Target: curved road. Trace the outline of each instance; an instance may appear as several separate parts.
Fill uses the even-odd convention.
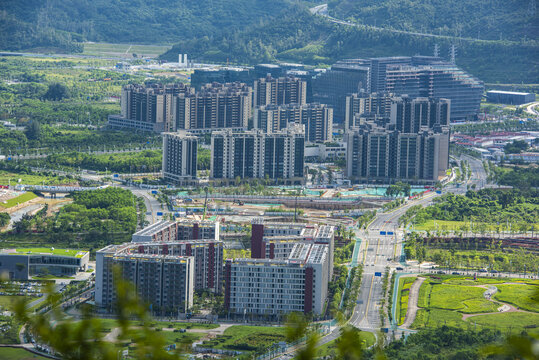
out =
[[[310,9],[311,14],[320,16],[325,18],[329,21],[335,23],[343,25],[366,29],[381,31],[386,31],[394,33],[411,35],[432,38],[447,39],[451,40],[468,41],[477,41],[493,43],[497,43],[499,40],[488,40],[471,38],[454,36],[444,35],[440,35],[429,33],[425,33],[393,29],[389,28],[367,25],[359,24],[348,21],[337,19],[329,15],[328,10],[328,4],[323,4],[317,6]],[[515,44],[520,44],[515,41],[505,41],[504,39],[504,43]]]

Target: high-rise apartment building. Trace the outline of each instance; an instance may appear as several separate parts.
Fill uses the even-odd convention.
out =
[[[399,180],[420,183],[433,183],[445,175],[445,172],[449,165],[449,128],[436,125],[433,129],[423,128],[416,133],[402,133],[397,130],[391,130],[379,127],[372,123],[366,123],[360,127],[346,133],[345,138],[347,145],[347,177],[354,182],[360,181],[390,183]]]
[[[195,69],[191,76],[191,86],[197,90],[201,89],[205,84],[216,83],[232,83],[236,82],[247,83],[252,83],[253,71],[246,68],[234,67],[222,67],[218,68],[209,68]]]
[[[300,105],[296,104],[280,105],[269,105],[255,108],[254,112],[253,123],[255,129],[260,129],[267,133],[270,133],[284,129],[291,123],[299,124],[303,124],[305,129],[305,140],[308,142],[321,142],[332,141],[333,115],[333,109],[325,105],[313,104]]]
[[[433,129],[436,126],[448,126],[450,123],[451,101],[449,99],[437,98],[411,98],[407,96],[391,98],[390,123],[395,125],[395,129],[403,133],[417,133],[423,128]]]
[[[391,107],[392,94],[384,93],[364,93],[356,93],[346,96],[345,119],[345,129],[349,129],[360,126],[361,123],[367,121],[374,121],[380,118],[381,119],[389,118]]]
[[[307,85],[306,81],[293,77],[281,77],[275,78],[268,76],[254,81],[254,105],[257,106],[274,105],[293,104],[306,105]]]
[[[194,91],[188,86],[181,83],[165,85],[158,84],[146,85],[138,85],[132,84],[124,86],[121,93],[121,115],[110,115],[108,121],[108,125],[113,128],[131,128],[137,130],[159,132],[169,131],[173,130],[173,108],[174,98],[180,94],[189,94]]]
[[[194,258],[190,256],[169,255],[166,251],[160,254],[146,254],[139,251],[139,244],[128,243],[121,245],[110,245],[96,252],[96,274],[95,297],[96,305],[111,309],[117,305],[118,296],[117,289],[118,281],[127,281],[132,284],[139,297],[148,304],[152,312],[156,312],[161,315],[175,315],[179,313],[184,313],[193,306],[194,284]]]
[[[216,131],[212,133],[211,144],[211,165],[210,178],[232,181],[238,177],[242,179],[267,177],[275,181],[279,181],[290,184],[298,184],[303,182],[305,133],[302,125],[293,124],[285,129],[268,134],[260,130],[254,130],[238,132],[230,130]]]
[[[181,94],[174,98],[173,115],[174,130],[186,129],[195,132],[199,132],[210,131],[215,129],[232,128],[240,129],[247,128],[249,119],[251,115],[252,103],[252,88],[242,83],[237,82],[221,84],[219,83],[205,84],[200,90],[195,93]]]
[[[163,178],[168,182],[176,184],[190,184],[196,181],[197,177],[197,162],[198,140],[196,136],[193,136],[184,131],[180,131],[175,133],[163,133],[163,148],[162,171]]]

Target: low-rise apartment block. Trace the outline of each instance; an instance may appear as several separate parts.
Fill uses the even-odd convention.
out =
[[[318,315],[323,313],[324,305],[327,295],[329,276],[329,254],[328,245],[311,243],[296,243],[287,259],[283,260],[267,259],[243,259],[227,260],[225,267],[225,308],[232,314],[250,314],[264,316],[278,316],[293,312],[313,313]]]
[[[194,258],[190,256],[169,255],[166,251],[159,254],[148,254],[139,252],[139,244],[130,243],[121,245],[110,245],[98,251],[96,255],[96,274],[95,297],[96,305],[111,309],[117,306],[118,297],[117,287],[120,280],[129,282],[133,284],[139,297],[148,304],[151,310],[163,315],[173,315],[186,312],[193,305],[194,287]]]
[[[161,242],[167,242],[205,239],[219,241],[219,222],[207,221],[183,220],[174,222],[172,221],[163,220],[150,225],[145,228],[140,230],[132,235],[132,242],[138,243]]]

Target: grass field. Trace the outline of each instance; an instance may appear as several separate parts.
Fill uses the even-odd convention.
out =
[[[161,45],[138,45],[122,44],[100,43],[85,43],[83,53],[84,55],[109,56],[131,58],[133,53],[137,54],[137,57],[157,57],[171,48],[171,46]]]
[[[442,275],[428,278],[424,281],[419,292],[418,306],[421,308],[418,312],[415,320],[411,327],[417,329],[446,325],[470,329],[475,327],[479,328],[495,328],[506,331],[518,332],[524,330],[537,331],[530,330],[532,325],[539,325],[538,314],[513,312],[509,313],[496,313],[500,304],[484,299],[483,294],[486,289],[473,285],[495,285],[498,289],[494,300],[513,304],[529,311],[539,311],[536,298],[538,289],[539,281],[526,279],[479,278],[474,281],[472,277]],[[462,314],[468,314],[491,313],[496,314],[480,315],[471,317],[466,320],[462,320]],[[522,284],[501,285],[506,282],[522,282]]]
[[[532,279],[512,278],[484,278],[478,277],[475,281],[472,276],[457,276],[439,275],[436,277],[441,277],[441,278],[445,284],[458,285],[484,285],[491,284],[514,283],[519,283],[533,285],[539,285],[539,280]]]
[[[336,339],[329,342],[317,348],[316,357],[319,358],[323,358],[327,356],[334,357],[338,355]],[[375,344],[376,338],[374,334],[369,332],[362,331],[358,331],[360,340],[364,345],[364,348],[367,348]]]
[[[48,359],[45,357],[39,356],[32,353],[23,349],[18,348],[0,347],[0,358],[7,360],[37,360]]]
[[[427,327],[439,327],[444,325],[458,327],[463,328],[467,327],[467,323],[462,320],[462,315],[457,312],[449,310],[433,309],[419,309],[416,314],[416,318],[411,326],[412,329],[419,329]]]
[[[535,286],[523,285],[497,285],[498,291],[494,296],[495,299],[501,301],[509,303],[514,305],[524,310],[536,312],[539,312],[539,287]]]
[[[225,330],[224,334],[218,336],[214,339],[206,341],[202,344],[203,347],[207,347],[245,352],[250,354],[263,352],[274,344],[285,340],[285,335],[286,329],[282,327],[269,327],[247,326],[233,326]]]
[[[478,316],[467,319],[467,321],[475,325],[476,324],[483,327],[495,328],[504,332],[511,330],[512,333],[521,331],[525,329],[527,331],[531,333],[538,334],[539,332],[539,327],[537,327],[539,323],[539,314],[512,312],[514,313],[503,313],[488,315]]]
[[[0,185],[8,185],[10,182],[13,186],[18,183],[19,179],[21,184],[30,185],[64,185],[75,184],[77,181],[73,179],[69,179],[64,177],[48,176],[37,175],[19,174],[4,171],[0,171]]]
[[[464,226],[468,226],[468,231],[470,230],[469,227],[470,222],[466,221],[456,221],[434,220],[429,220],[422,224],[414,224],[414,230],[421,231],[448,230],[446,231],[461,231]],[[487,224],[486,231],[496,231],[497,225],[495,224]],[[506,224],[500,224],[500,231],[506,231]],[[474,223],[474,228],[480,224],[478,223]]]
[[[5,209],[13,207],[31,200],[37,197],[37,195],[32,192],[26,192],[16,197],[0,203],[0,208],[5,208]]]
[[[458,285],[437,284],[437,285],[432,286],[430,297],[430,308],[454,310],[464,313],[474,313],[495,312],[498,306],[498,305],[483,298],[484,288]]]
[[[399,294],[398,299],[396,306],[396,313],[398,317],[398,325],[402,325],[404,321],[406,314],[408,305],[409,295],[409,290],[412,284],[418,277],[401,277],[399,280],[398,290]]]
[[[30,301],[37,299],[35,298],[37,297],[29,296],[9,295],[1,295],[0,298],[0,308],[3,309],[12,310],[16,302],[24,298]]]

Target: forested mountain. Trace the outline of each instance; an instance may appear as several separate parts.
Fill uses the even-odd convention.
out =
[[[18,50],[39,47],[56,47],[68,50],[78,50],[72,40],[101,41],[123,43],[173,43],[179,40],[207,36],[229,29],[241,29],[253,24],[259,24],[287,9],[290,5],[289,0],[171,0],[167,1],[159,0],[1,0],[0,5],[0,49]]]
[[[525,38],[538,40],[539,32],[539,12],[536,8],[538,0],[388,0],[328,0],[329,13],[333,16],[342,19],[354,20],[362,24],[381,27],[389,27],[394,29],[483,39],[495,39],[520,40]]]
[[[40,48],[73,52],[82,51],[81,41],[100,41],[120,43],[178,44],[162,58],[176,61],[178,53],[186,53],[195,60],[251,64],[279,60],[328,65],[343,58],[402,55],[432,54],[435,44],[439,45],[442,56],[446,56],[451,45],[457,45],[457,64],[486,82],[515,83],[534,83],[539,77],[538,14],[535,8],[535,0],[329,0],[329,12],[336,17],[377,27],[357,27],[334,24],[323,18],[311,15],[307,9],[316,2],[303,0],[89,0],[1,0],[0,5],[0,49],[21,50]],[[438,38],[398,33],[388,29],[398,29],[446,35],[450,37]],[[458,39],[451,36],[484,39],[480,40]]]
[[[179,52],[188,52],[192,58],[208,61],[222,62],[229,61],[244,64],[250,64],[280,60],[306,63],[315,65],[332,63],[344,58],[424,54],[429,55],[433,53],[435,44],[439,45],[441,54],[446,57],[452,44],[457,45],[457,64],[474,75],[487,82],[514,83],[527,83],[536,81],[539,77],[539,65],[536,60],[539,49],[537,45],[529,43],[512,43],[504,41],[461,41],[448,38],[443,39],[396,33],[386,30],[338,25],[319,17],[312,16],[306,8],[298,6],[272,22],[256,25],[242,31],[225,31],[215,34],[211,37],[181,41],[162,57],[174,61]]]

